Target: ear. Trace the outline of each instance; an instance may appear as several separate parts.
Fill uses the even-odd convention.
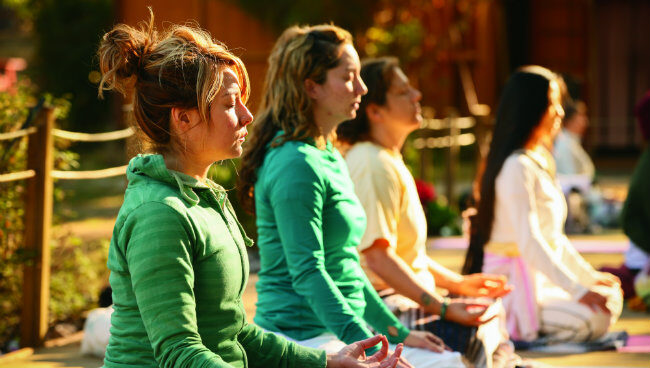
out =
[[[315,99],[319,96],[320,87],[321,87],[319,84],[312,80],[308,78],[304,80],[304,87],[307,94],[310,98]]]
[[[383,121],[383,112],[382,107],[374,103],[369,103],[366,107],[366,114],[368,118],[369,121],[373,123],[379,123]]]
[[[200,117],[196,108],[190,109],[178,107],[172,107],[170,115],[170,126],[171,130],[181,134],[186,132],[200,122]]]

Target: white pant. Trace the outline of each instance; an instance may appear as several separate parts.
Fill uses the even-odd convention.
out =
[[[617,285],[612,287],[602,286],[594,286],[590,288],[607,297],[607,308],[611,313],[594,312],[586,306],[578,302],[575,297],[553,283],[544,275],[528,266],[521,257],[507,257],[487,253],[484,261],[483,272],[487,273],[507,275],[509,281],[515,288],[512,292],[502,298],[506,313],[506,324],[511,338],[524,341],[533,341],[539,337],[538,333],[542,333],[552,342],[583,342],[597,339],[606,333],[609,327],[617,321],[622,311],[623,300],[621,288]]]
[[[505,324],[505,312],[500,298],[496,300],[475,298],[465,298],[467,302],[478,301],[487,301],[492,302],[488,311],[486,311],[486,317],[498,315],[489,322],[478,327],[476,331],[476,343],[480,344],[480,354],[469,345],[467,349],[476,351],[470,356],[465,356],[473,365],[480,368],[491,368],[495,351],[504,343],[509,344],[509,338]],[[386,305],[406,327],[412,330],[427,330],[427,324],[438,317],[426,312],[416,303],[410,299],[400,294],[394,294],[381,298]],[[438,336],[445,340],[448,336]]]
[[[405,346],[402,353],[402,357],[406,358],[414,367],[419,368],[453,368],[466,367],[462,361],[461,356],[458,352],[453,352],[445,351],[441,353],[437,353],[423,349],[408,347]],[[335,354],[347,345],[331,333],[326,333],[313,338],[301,341],[297,341],[277,332],[272,332],[277,335],[282,336],[288,340],[303,346],[325,350],[329,354]],[[389,344],[389,347],[393,352],[397,346],[394,344]]]
[[[593,289],[607,298],[607,307],[611,314],[600,311],[595,312],[585,305],[573,300],[565,291],[558,288],[550,288],[543,291],[544,295],[540,300],[539,310],[540,314],[540,331],[551,341],[579,342],[595,340],[603,336],[618,319],[622,311],[623,301],[621,288],[617,285],[613,287],[601,286],[594,286]]]

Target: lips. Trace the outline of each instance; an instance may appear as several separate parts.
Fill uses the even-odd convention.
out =
[[[240,137],[238,140],[239,142],[243,142],[245,141],[245,137],[249,134],[248,133],[246,130]]]

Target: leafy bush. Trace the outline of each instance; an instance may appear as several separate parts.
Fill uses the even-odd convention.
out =
[[[23,199],[27,184],[25,180],[0,183],[0,243],[0,350],[6,350],[9,342],[19,334],[20,313],[22,282],[22,266],[33,260],[33,254],[25,250],[23,242],[24,224],[24,206]],[[12,92],[0,92],[0,132],[7,132],[19,130],[25,122],[30,107],[36,104],[35,87],[29,80],[21,79]],[[9,141],[2,141],[3,150],[0,154],[0,173],[6,173],[26,170],[27,152],[27,137],[23,138]],[[55,168],[60,169],[68,169],[76,166],[77,155],[66,150],[65,142],[55,139]],[[62,120],[67,115],[70,104],[66,100],[45,95],[45,104],[55,108],[55,117]],[[60,190],[55,190],[55,200],[61,200],[64,196]],[[52,317],[59,318],[63,316],[55,313]],[[53,273],[53,279],[58,276]]]
[[[22,265],[29,261],[31,257],[22,246],[24,226],[23,221],[24,211],[22,198],[24,194],[26,181],[20,181],[0,183],[0,239],[0,348],[4,347],[10,338],[18,334],[21,301],[22,277]],[[15,93],[0,92],[0,132],[18,131],[27,117],[29,106],[34,104],[35,100],[32,93],[34,87],[28,82],[23,80],[16,85]],[[0,174],[25,170],[27,139],[9,141],[2,141],[3,151],[0,155]]]
[[[49,318],[51,324],[62,321],[73,322],[80,327],[84,312],[97,306],[97,298],[101,289],[107,282],[108,273],[106,265],[110,240],[106,239],[84,242],[79,238],[66,233],[58,236],[53,240],[51,250],[51,266]]]
[[[97,99],[98,63],[95,54],[101,37],[114,21],[113,0],[0,0],[1,5],[11,9],[23,24],[21,28],[29,30],[34,40],[34,56],[30,58],[27,72],[37,83],[40,90],[49,92],[59,96],[66,96],[72,103],[67,119],[62,123],[64,128],[86,132],[105,131],[107,126],[113,125],[111,109],[112,104]],[[113,100],[114,96],[108,95],[109,102]]]
[[[428,236],[452,236],[461,234],[461,219],[458,213],[451,208],[442,201],[440,200],[428,202],[425,208],[425,213],[427,218],[428,232]]]
[[[448,206],[446,198],[437,196],[434,186],[430,183],[416,178],[415,182],[419,198],[424,210],[427,222],[427,230],[429,236],[452,236],[461,234],[462,221],[457,211]]]

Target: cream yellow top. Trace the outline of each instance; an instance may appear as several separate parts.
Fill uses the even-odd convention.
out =
[[[365,210],[367,218],[367,228],[360,243],[357,247],[361,254],[361,264],[376,290],[381,290],[389,287],[381,278],[368,269],[362,252],[373,244],[375,240],[382,238],[386,239],[399,257],[407,263],[423,284],[432,289],[435,287],[435,281],[428,268],[426,249],[427,227],[425,215],[421,205],[413,177],[405,165],[400,154],[384,148],[370,142],[361,142],[352,146],[345,157],[357,196]]]

